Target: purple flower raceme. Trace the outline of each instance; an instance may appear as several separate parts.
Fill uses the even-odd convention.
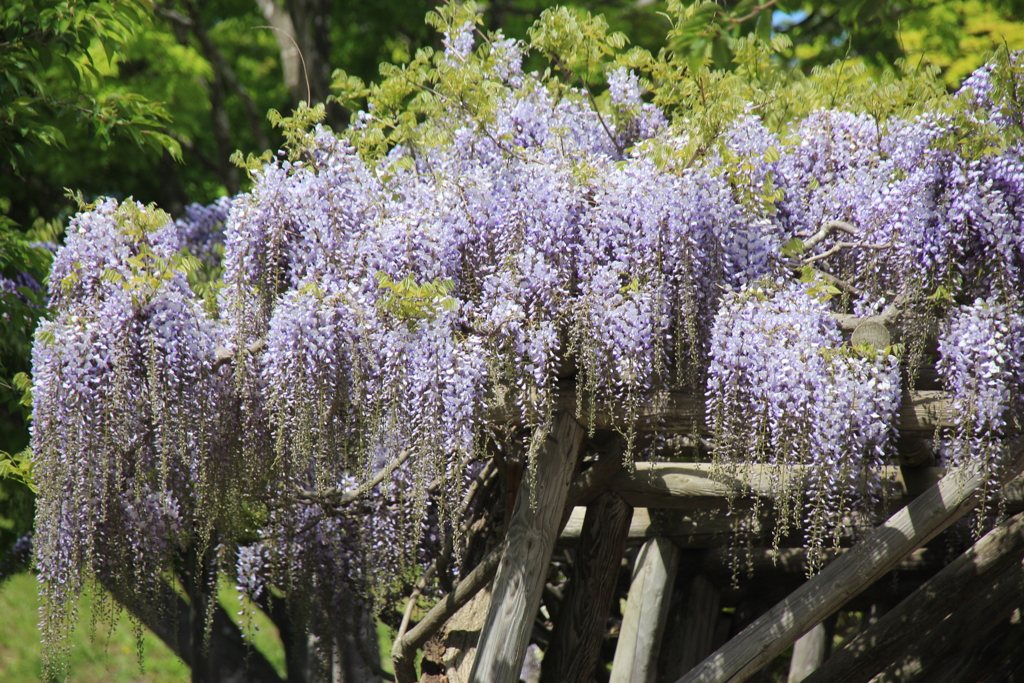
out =
[[[952,399],[952,410],[956,418],[956,426],[948,431],[939,442],[942,454],[950,467],[971,466],[989,482],[984,493],[995,497],[999,488],[995,483],[1000,475],[1006,453],[1001,440],[1011,425],[1022,414],[1024,390],[1024,318],[1019,309],[1001,302],[979,299],[972,304],[956,308],[939,340],[940,359],[938,366]]]
[[[779,496],[780,525],[776,530],[776,540],[791,526],[804,529],[812,569],[820,566],[822,550],[839,542],[844,515],[850,507],[865,509],[879,500],[881,492],[875,468],[885,460],[900,402],[899,365],[897,359],[882,352],[866,356],[844,347],[838,329],[823,302],[805,287],[776,282],[761,282],[724,298],[713,328],[707,390],[708,410],[715,438],[715,457],[729,474],[751,464],[761,466],[759,473],[740,476],[769,477]]]

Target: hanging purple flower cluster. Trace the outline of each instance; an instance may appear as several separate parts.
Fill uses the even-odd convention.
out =
[[[36,562],[46,603],[41,623],[45,641],[58,646],[74,613],[73,600],[93,576],[151,586],[185,542],[205,542],[225,500],[231,500],[231,468],[223,447],[232,434],[227,382],[212,371],[213,351],[224,335],[201,309],[174,261],[179,244],[174,224],[155,209],[106,200],[71,221],[65,246],[57,254],[50,280],[50,298],[58,315],[41,325],[33,353],[35,415],[32,442],[39,495],[37,506]]]
[[[957,424],[940,442],[942,452],[951,467],[970,466],[990,483],[996,481],[1004,464],[1005,450],[1001,441],[1010,428],[1016,428],[1022,414],[1024,390],[1024,319],[1019,311],[1004,303],[980,299],[971,304],[955,309],[939,341],[940,360],[938,366],[946,386],[952,396],[952,409],[957,418]],[[999,487],[988,487],[987,494],[994,495]]]
[[[179,244],[195,257],[212,266],[220,266],[224,239],[224,225],[231,209],[232,201],[230,197],[223,197],[209,205],[191,204],[186,207],[184,216],[174,221]]]
[[[900,402],[899,362],[883,352],[867,358],[844,346],[835,322],[824,303],[804,287],[779,283],[759,283],[723,299],[711,336],[711,362],[708,375],[708,413],[715,440],[715,456],[727,475],[751,464],[762,465],[761,472],[740,477],[768,477],[777,493],[780,517],[776,538],[792,526],[803,530],[812,568],[820,564],[822,551],[830,544],[838,545],[842,520],[851,508],[863,509],[878,500],[881,491],[873,468],[885,460]]]

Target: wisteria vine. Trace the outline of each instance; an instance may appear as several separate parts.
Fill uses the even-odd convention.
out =
[[[474,21],[449,23],[415,134],[379,149],[391,122],[383,105],[365,108],[343,135],[317,126],[272,160],[253,168],[253,190],[210,207],[191,207],[179,221],[130,201],[102,200],[73,219],[49,280],[55,319],[40,328],[34,352],[35,412],[33,442],[40,492],[35,554],[44,593],[43,636],[56,645],[74,617],[74,599],[93,576],[151,586],[188,547],[217,548],[245,592],[258,598],[270,589],[321,591],[308,605],[314,630],[340,628],[328,615],[355,597],[389,601],[425,559],[427,508],[450,534],[473,467],[489,457],[486,427],[494,415],[544,431],[564,380],[575,379],[580,418],[597,408],[619,416],[633,456],[641,403],[654,391],[676,390],[705,395],[713,455],[722,475],[755,464],[776,482],[779,536],[798,527],[813,557],[838,540],[845,513],[880,499],[874,467],[892,458],[905,368],[895,348],[852,347],[839,331],[835,315],[876,316],[892,308],[944,321],[940,368],[960,422],[943,443],[951,464],[980,458],[987,470],[1000,466],[1000,439],[1018,426],[1024,353],[1024,183],[1019,117],[998,100],[998,82],[1020,77],[1016,59],[973,75],[949,107],[903,119],[823,107],[771,128],[752,110],[730,120],[714,144],[704,146],[687,115],[652,106],[636,71],[609,65],[607,98],[521,70],[527,46],[498,35],[478,42]],[[1004,143],[973,151],[965,141],[965,120]],[[383,472],[382,484],[348,508],[335,502]],[[197,296],[194,273],[220,274],[223,282]]]

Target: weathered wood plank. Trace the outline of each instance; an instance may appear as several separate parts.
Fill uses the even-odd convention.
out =
[[[782,474],[773,467],[754,465],[734,468],[733,476],[726,478],[716,473],[712,463],[690,463],[640,462],[631,470],[623,468],[608,473],[613,468],[602,464],[595,467],[605,487],[616,491],[635,508],[669,508],[683,510],[702,510],[726,507],[728,498],[759,496],[770,497],[777,491],[779,478],[793,479],[800,476],[805,468],[798,466],[788,467]],[[889,509],[903,505],[930,488],[946,474],[944,467],[903,467],[887,466],[875,469],[875,473],[884,488]],[[1006,485],[1003,489],[1003,500],[1010,510],[1024,508],[1024,477]],[[585,487],[581,484],[578,501],[587,501],[586,492],[596,491],[598,487],[592,484]]]
[[[639,545],[647,539],[660,536],[671,537],[680,547],[695,548],[717,547],[729,542],[734,528],[734,517],[730,517],[725,509],[688,511],[635,508],[627,536],[627,545]],[[577,547],[580,541],[586,508],[576,507],[569,516],[558,542],[561,547]]]
[[[660,391],[649,394],[642,400],[636,415],[635,428],[641,431],[650,430],[691,433],[695,430],[708,432],[703,397],[677,391]],[[937,427],[952,425],[952,416],[946,392],[930,390],[916,392],[904,396],[897,423],[899,433],[904,435],[914,432],[932,433]],[[589,406],[584,406],[579,418],[584,427],[596,429],[623,429],[628,426],[623,413],[612,411],[603,406],[591,411]],[[577,399],[575,385],[567,384],[560,388],[555,397],[555,406],[559,409],[576,415]]]
[[[589,683],[596,665],[607,620],[610,612],[632,512],[632,508],[615,492],[607,491],[588,505],[582,530],[580,547],[573,563],[572,573],[553,630],[550,643],[542,663],[541,683]]]
[[[674,601],[675,613],[670,615],[661,657],[664,662],[664,680],[674,680],[685,673],[714,651],[714,638],[720,614],[720,590],[701,573],[687,579],[680,593],[678,601]]]
[[[799,466],[780,468],[758,465],[751,465],[733,468],[733,476],[726,477],[716,472],[713,463],[688,463],[640,462],[632,470],[621,469],[608,479],[607,487],[617,491],[628,502],[635,507],[698,509],[724,506],[728,497],[757,495],[770,497],[779,490],[779,482],[798,480],[807,470]],[[879,468],[874,472],[884,486],[892,504],[901,504],[931,487],[946,473],[943,467],[904,468],[889,466]]]
[[[995,626],[976,647],[969,648],[957,657],[944,663],[941,671],[934,672],[928,683],[1011,683],[1022,679],[1012,675],[1013,660],[1024,660],[1024,625],[1011,623],[1012,619]]]
[[[912,646],[884,671],[872,679],[870,683],[907,683],[932,680],[933,674],[946,668],[947,663],[978,643],[999,623],[1009,618],[1010,614],[1024,601],[1024,591],[1022,587],[1022,570],[1018,563],[998,577],[996,581],[976,596],[963,604],[945,620],[940,623]]]
[[[479,683],[517,683],[535,617],[538,610],[554,544],[558,536],[564,505],[576,466],[577,456],[584,434],[580,425],[565,412],[555,414],[549,434],[538,433],[533,437],[546,439],[536,455],[535,473],[525,476],[515,507],[504,547],[504,551],[493,584],[492,598],[478,644],[470,680]]]
[[[794,643],[788,676],[787,683],[800,683],[821,666],[828,656],[834,629],[829,628],[829,619],[813,628],[801,637]]]
[[[798,638],[888,571],[910,553],[977,505],[976,493],[983,481],[975,468],[969,465],[960,470],[951,472],[937,484],[899,511],[847,553],[841,556],[682,678],[681,683],[739,682],[744,680],[789,646]],[[1009,444],[1007,480],[1019,473],[1024,463],[1024,438],[1018,436]]]
[[[658,657],[679,558],[679,550],[673,542],[664,538],[654,538],[646,542],[638,554],[610,676],[610,683],[651,683],[656,675]]]
[[[832,658],[807,679],[807,683],[862,683],[869,680],[925,632],[948,615],[960,604],[990,584],[1007,569],[1018,564],[1024,555],[1024,513],[1020,513],[996,527],[867,630],[857,636],[834,654]]]

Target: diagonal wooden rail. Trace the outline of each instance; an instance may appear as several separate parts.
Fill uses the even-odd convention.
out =
[[[990,584],[1010,567],[1019,564],[1024,554],[1024,513],[1018,513],[992,530],[864,632],[855,637],[806,679],[807,683],[865,683],[914,642],[916,638],[941,621],[961,603]]]
[[[887,572],[904,558],[976,506],[983,479],[973,464],[950,472],[939,482],[898,512],[847,553],[843,554],[821,572],[783,600],[680,679],[678,683],[741,683],[807,632]],[[1024,465],[1024,437],[1016,437],[1009,444],[1004,482],[1019,474]]]

